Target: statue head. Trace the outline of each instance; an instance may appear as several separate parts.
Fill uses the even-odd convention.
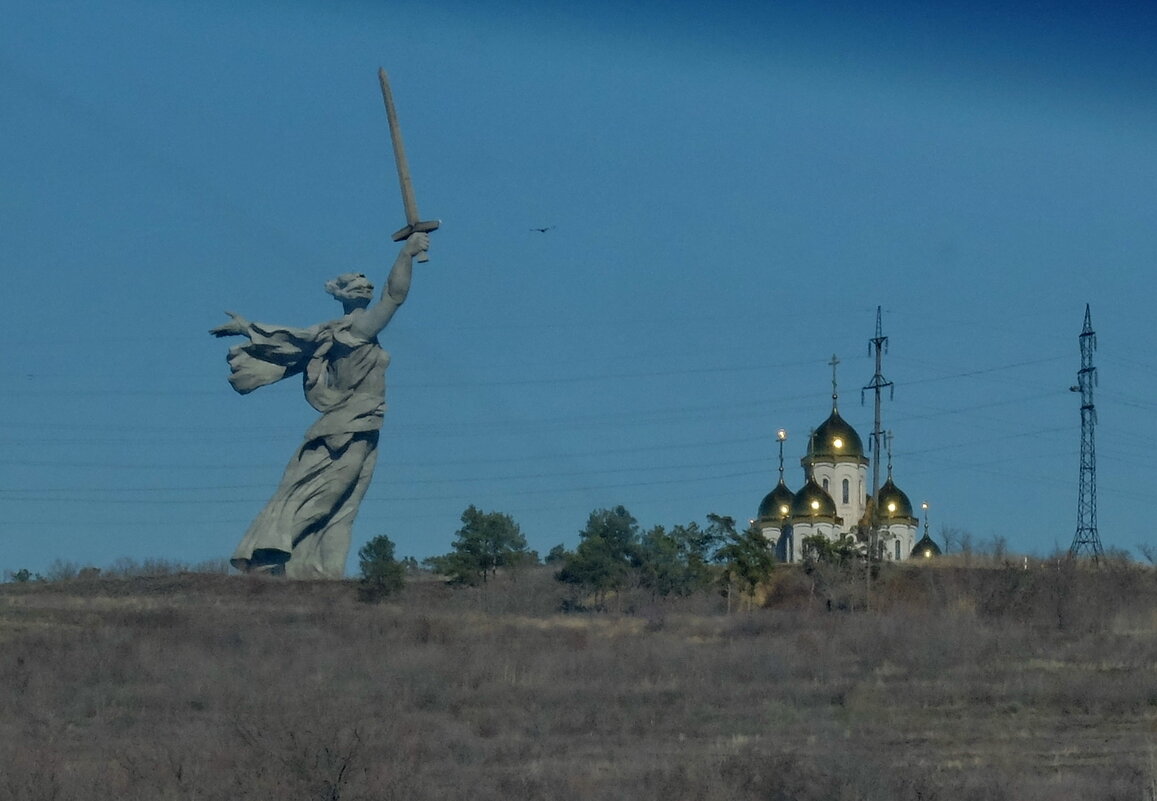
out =
[[[344,304],[349,305],[367,305],[373,297],[374,286],[363,273],[345,273],[325,283],[325,291]]]

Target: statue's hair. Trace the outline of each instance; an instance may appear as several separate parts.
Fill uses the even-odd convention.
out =
[[[341,300],[344,288],[353,280],[364,276],[356,273],[344,273],[326,282],[325,287],[325,291],[332,296]]]

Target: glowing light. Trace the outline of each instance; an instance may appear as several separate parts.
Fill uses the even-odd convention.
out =
[[[787,439],[787,430],[782,428],[777,430],[776,434],[778,441],[783,441]]]
[[[811,503],[811,508],[814,510],[818,510],[820,506],[820,504],[818,500],[812,500]]]
[[[888,511],[894,513],[896,510],[896,506],[895,502],[889,502],[888,507]]]
[[[789,509],[787,505],[781,505],[780,509],[780,513],[784,515],[788,513]]]
[[[925,549],[924,553],[923,554],[925,558],[931,558],[932,554],[932,553],[931,549]]]
[[[834,447],[838,449],[843,447],[844,443],[842,438],[836,437],[833,441]]]

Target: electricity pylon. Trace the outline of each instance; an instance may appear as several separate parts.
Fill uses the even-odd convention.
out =
[[[1097,420],[1093,397],[1094,387],[1097,383],[1097,374],[1093,362],[1093,354],[1097,346],[1096,335],[1092,328],[1090,310],[1087,303],[1085,313],[1083,330],[1079,337],[1081,357],[1081,368],[1078,374],[1078,384],[1069,388],[1081,394],[1081,441],[1077,528],[1069,553],[1071,558],[1088,554],[1096,563],[1103,554],[1097,527],[1095,428]]]

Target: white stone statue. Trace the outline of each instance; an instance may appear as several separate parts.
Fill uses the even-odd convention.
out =
[[[248,529],[230,562],[244,572],[264,572],[296,578],[342,578],[350,545],[352,524],[372,476],[384,410],[385,372],[390,360],[377,338],[409,293],[413,257],[423,256],[429,245],[428,233],[420,232],[408,236],[393,266],[379,301],[373,304],[373,285],[363,274],[345,273],[326,284],[326,291],[343,304],[344,316],[303,330],[253,323],[229,311],[230,321],[209,331],[217,337],[244,335],[250,342],[229,349],[230,383],[242,395],[300,372],[307,401],[321,413],[285,470],[278,490]]]

